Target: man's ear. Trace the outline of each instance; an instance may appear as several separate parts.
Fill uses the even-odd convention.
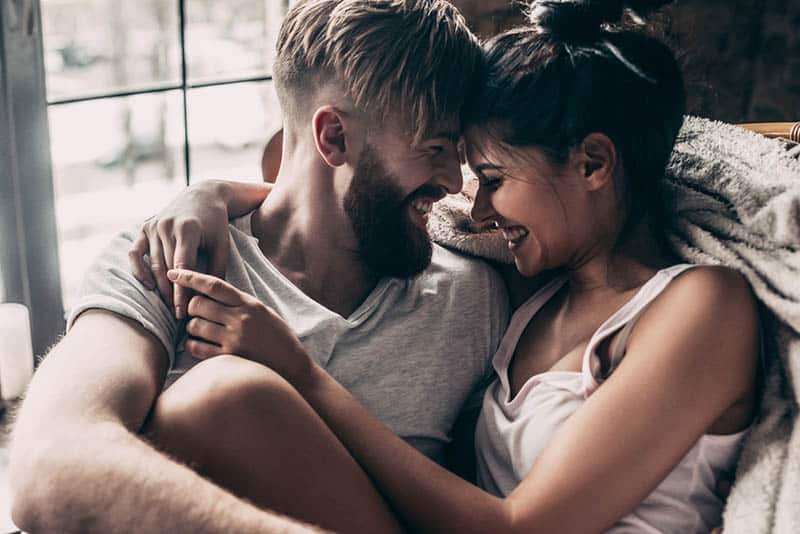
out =
[[[617,153],[615,144],[609,137],[601,133],[591,133],[585,137],[578,149],[577,155],[579,170],[584,178],[587,190],[592,191],[599,190],[612,180],[617,162]]]
[[[348,148],[346,122],[341,111],[332,106],[327,105],[319,108],[313,115],[312,124],[315,144],[318,151],[327,164],[332,167],[342,166],[346,161],[346,152]]]

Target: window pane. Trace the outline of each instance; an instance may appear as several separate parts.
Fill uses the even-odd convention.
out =
[[[105,99],[83,103],[51,106],[49,111],[63,295],[66,309],[72,304],[80,277],[93,259],[116,233],[140,222],[163,206],[176,192],[185,186],[185,171],[183,162],[182,101],[179,91],[123,98]]]
[[[268,138],[281,127],[280,112],[272,82],[236,84],[192,90],[188,93],[189,127],[191,150],[191,182],[217,178],[257,181],[261,180],[261,155]]]
[[[216,0],[187,0],[186,5],[187,26],[186,31],[187,72],[190,82],[196,82],[216,78],[244,77],[271,73],[272,60],[278,29],[285,11],[284,2],[277,0],[231,0],[224,2]]]
[[[140,0],[135,2],[122,0],[41,0],[47,90],[49,100],[129,89],[160,83],[180,83],[180,48],[177,0]]]

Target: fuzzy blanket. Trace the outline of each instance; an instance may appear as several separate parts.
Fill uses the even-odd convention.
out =
[[[800,424],[797,400],[800,396],[800,147],[767,138],[728,124],[687,116],[667,172],[667,189],[675,215],[670,237],[677,253],[690,263],[722,264],[738,269],[747,277],[762,305],[765,348],[766,381],[760,416],[744,446],[738,467],[736,480],[727,504],[724,516],[725,534],[800,533]],[[434,240],[443,245],[474,255],[507,263],[512,261],[504,240],[497,232],[477,226],[468,219],[472,196],[466,191],[437,203],[428,225]],[[475,184],[465,177],[467,191],[474,191]]]

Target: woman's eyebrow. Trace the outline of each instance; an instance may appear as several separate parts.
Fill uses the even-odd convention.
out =
[[[475,172],[482,173],[487,170],[503,171],[505,167],[486,163],[479,165],[475,167]]]

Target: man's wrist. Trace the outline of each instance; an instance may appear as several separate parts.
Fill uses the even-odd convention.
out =
[[[222,201],[227,206],[232,202],[234,193],[229,182],[222,180],[210,180],[205,183],[213,197]]]

